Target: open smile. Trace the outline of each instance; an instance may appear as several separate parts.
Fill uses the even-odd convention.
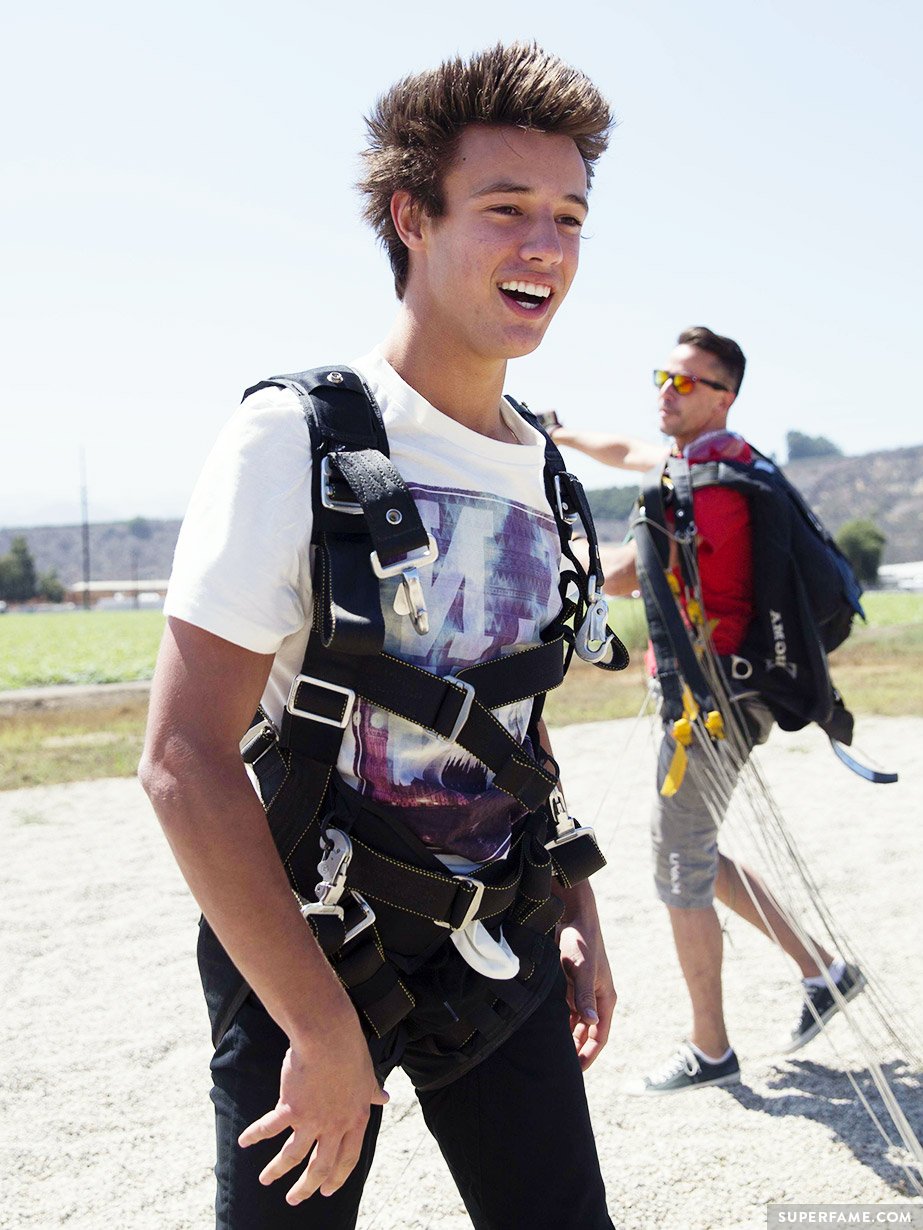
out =
[[[521,280],[514,281],[510,280],[499,283],[499,289],[504,298],[512,305],[531,313],[542,313],[548,305],[553,293],[552,289],[547,285]]]

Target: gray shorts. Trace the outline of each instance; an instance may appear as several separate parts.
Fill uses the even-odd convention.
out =
[[[740,705],[746,717],[749,739],[742,747],[728,739],[714,742],[709,749],[703,748],[695,738],[687,750],[688,760],[684,778],[675,795],[664,798],[659,792],[668,771],[676,745],[671,735],[665,731],[658,758],[657,775],[657,796],[651,817],[652,847],[656,892],[667,906],[683,909],[707,908],[712,904],[718,865],[717,833],[728,807],[738,776],[753,746],[765,742],[772,727],[772,714],[759,700],[749,699]]]

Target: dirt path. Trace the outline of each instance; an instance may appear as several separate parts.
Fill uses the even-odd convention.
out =
[[[209,1099],[207,1028],[192,956],[197,913],[136,782],[119,780],[0,794],[4,1014],[1,1027],[3,1226],[176,1230],[211,1225],[212,1126]],[[797,986],[784,958],[741,924],[729,927],[725,985],[732,1038],[743,1063],[742,1087],[645,1102],[619,1093],[624,1080],[664,1058],[686,1027],[686,1007],[664,914],[649,885],[646,825],[651,799],[653,740],[648,726],[615,721],[563,729],[555,737],[573,811],[597,826],[610,862],[596,882],[621,999],[612,1040],[587,1080],[614,1222],[628,1230],[666,1226],[694,1230],[765,1226],[765,1203],[896,1202],[908,1199],[901,1177],[843,1074],[861,1059],[843,1021],[788,1062],[776,1046],[797,1010]],[[760,762],[837,923],[860,948],[865,966],[900,1005],[919,1039],[923,1031],[920,887],[923,847],[919,802],[923,792],[923,719],[865,719],[859,730],[862,747],[903,775],[898,786],[872,787],[845,772],[814,733],[773,737]],[[359,1223],[361,1230],[461,1230],[469,1225],[404,1079],[393,1077],[380,1150]],[[904,1105],[923,1136],[920,1083]]]

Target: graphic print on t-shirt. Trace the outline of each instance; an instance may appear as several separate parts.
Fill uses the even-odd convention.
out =
[[[421,519],[438,546],[439,556],[432,566],[419,570],[431,626],[426,636],[418,636],[409,617],[396,614],[392,606],[400,578],[385,583],[382,588],[386,652],[443,675],[539,642],[539,633],[558,612],[559,540],[553,516],[493,494],[410,485]],[[353,748],[344,741],[341,769],[349,754],[354,784],[378,803],[399,808],[401,819],[428,845],[476,860],[486,859],[506,842],[512,822],[523,810],[508,794],[488,786],[488,770],[466,752],[383,710],[358,702],[352,726]],[[496,712],[518,741],[524,737],[532,702],[526,699]]]

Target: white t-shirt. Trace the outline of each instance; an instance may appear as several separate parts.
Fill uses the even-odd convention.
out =
[[[488,439],[439,412],[405,383],[377,350],[351,365],[363,377],[381,407],[394,464],[412,493],[424,526],[435,539],[440,553],[434,565],[419,569],[431,628],[420,637],[408,616],[396,614],[391,603],[400,579],[383,582],[381,589],[386,651],[441,675],[538,643],[541,631],[559,611],[560,545],[543,484],[544,438],[505,404],[504,417],[521,444]],[[301,668],[311,620],[310,544],[312,515],[309,434],[297,396],[273,387],[249,396],[223,429],[196,485],[178,541],[165,612],[254,652],[275,655],[262,704],[278,726],[293,677]],[[491,773],[465,751],[359,699],[343,739],[337,768],[346,782],[381,805],[399,809],[400,818],[433,850],[481,862],[503,849],[521,806],[491,783]],[[519,742],[524,739],[532,702],[524,700],[495,712]]]

